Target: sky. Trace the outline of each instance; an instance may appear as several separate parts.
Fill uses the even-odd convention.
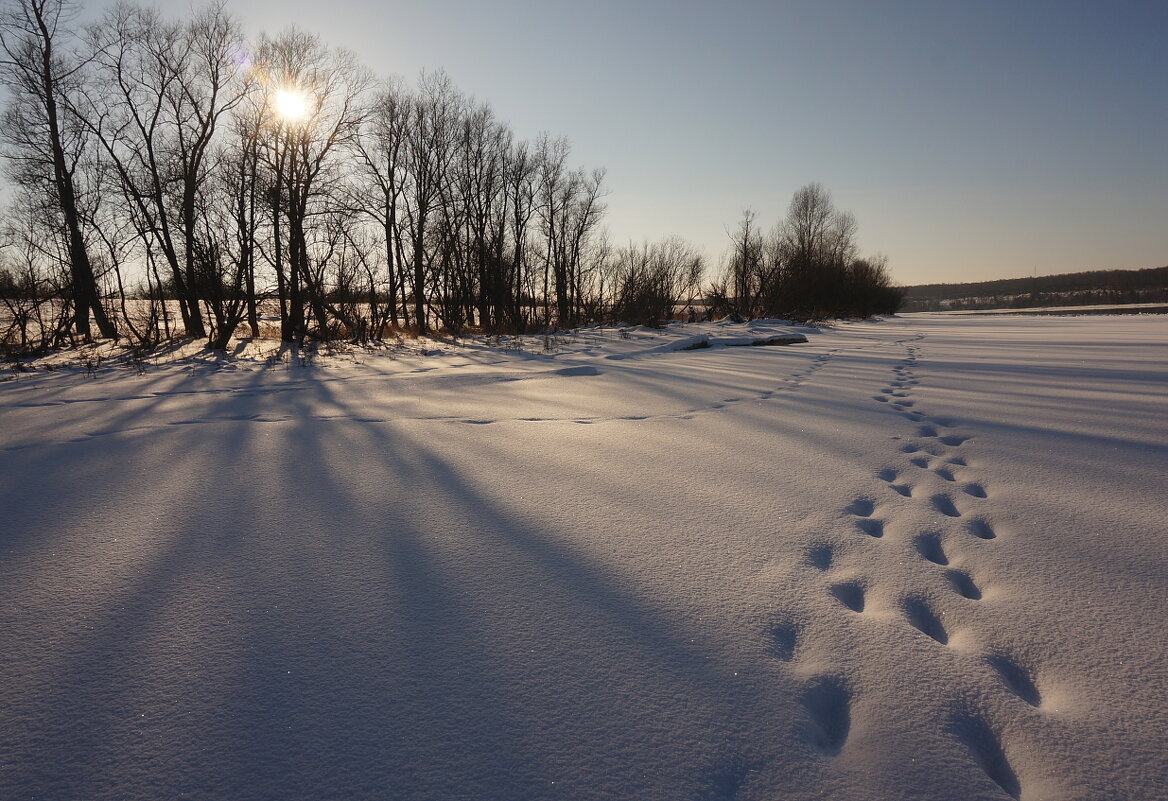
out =
[[[1094,269],[1156,267],[1168,262],[1168,2],[926,1],[921,2],[617,0],[567,3],[556,0],[227,0],[250,33],[276,33],[291,25],[319,34],[326,44],[351,50],[379,75],[414,79],[421,70],[443,68],[459,88],[488,103],[525,139],[546,131],[570,139],[575,165],[607,169],[608,231],[616,244],[677,234],[700,245],[716,265],[744,209],[752,209],[765,227],[781,219],[796,188],[817,181],[831,191],[837,206],[857,215],[861,250],[886,254],[894,279],[903,284],[978,280]],[[162,2],[162,11],[185,16],[188,2]],[[107,4],[88,0],[91,13]]]

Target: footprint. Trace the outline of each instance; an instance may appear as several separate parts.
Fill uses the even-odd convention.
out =
[[[879,538],[883,537],[884,531],[884,523],[878,519],[870,518],[866,518],[855,521],[857,528],[865,534],[874,538]]]
[[[878,476],[882,481],[889,482],[895,481],[899,474],[897,470],[890,468],[884,468],[878,474]]]
[[[941,621],[922,597],[909,597],[903,602],[902,607],[909,624],[936,641],[943,645],[948,643],[948,635]]]
[[[947,460],[948,464],[956,466],[967,466],[967,462],[964,457],[956,456]]]
[[[771,654],[782,661],[789,662],[793,658],[802,630],[802,626],[792,621],[784,621],[774,626],[771,630]]]
[[[828,589],[830,594],[838,600],[846,607],[855,613],[863,613],[865,606],[865,597],[864,588],[861,584],[854,582],[849,582],[834,585]]]
[[[846,509],[849,513],[859,517],[867,517],[871,516],[875,509],[875,505],[871,499],[865,498],[858,498]]]
[[[963,597],[970,600],[980,600],[983,595],[969,574],[960,570],[953,569],[946,572],[946,577],[956,592]]]
[[[936,437],[938,433],[936,429],[933,426],[925,425],[918,428],[917,435],[923,437]]]
[[[972,535],[985,540],[995,539],[997,535],[991,524],[983,518],[975,518],[967,522],[967,529]]]
[[[912,487],[906,484],[890,484],[889,487],[894,491],[904,497],[912,497]]]
[[[952,472],[946,468],[942,467],[935,470],[935,474],[944,480],[950,482],[956,481],[956,479]]]
[[[949,561],[943,549],[940,537],[934,533],[926,533],[918,536],[914,541],[914,544],[918,553],[925,559],[935,564],[943,566],[947,566]]]
[[[830,568],[834,558],[834,547],[825,543],[814,547],[807,552],[807,561],[813,566],[822,571],[826,571]]]
[[[942,514],[949,517],[960,517],[961,513],[956,507],[951,499],[946,495],[935,495],[931,500],[935,509]]]
[[[1004,655],[996,654],[988,657],[986,661],[997,673],[1008,689],[1031,706],[1039,707],[1041,703],[1041,696],[1028,671]]]
[[[1012,798],[1017,799],[1021,798],[1021,785],[1008,760],[998,737],[988,724],[980,718],[973,715],[959,714],[950,719],[950,730],[966,747],[975,761],[990,779]]]
[[[926,457],[916,457],[909,459],[910,463],[919,468],[924,469],[928,467],[929,463],[929,459]]]
[[[756,769],[742,754],[729,754],[723,756],[713,765],[704,778],[709,790],[700,796],[711,801],[731,801],[739,797],[744,783]]]
[[[873,396],[873,400],[884,403],[888,403],[888,397],[881,395]]]
[[[987,493],[985,489],[981,484],[975,483],[969,483],[963,487],[964,492],[972,497],[979,498],[987,498]]]
[[[959,435],[947,435],[938,439],[943,444],[949,446],[958,446],[970,440],[970,437]]]
[[[801,700],[809,719],[804,731],[806,742],[816,750],[828,756],[840,753],[848,737],[851,721],[850,715],[851,691],[841,679],[834,677],[821,677],[805,691]]]
[[[901,451],[905,453],[924,453],[933,456],[940,456],[943,450],[941,447],[932,442],[914,442],[901,447]]]

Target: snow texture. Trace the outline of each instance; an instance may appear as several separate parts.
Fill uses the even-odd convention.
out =
[[[1080,801],[1163,798],[1168,782],[1168,682],[1163,651],[1168,625],[1168,322],[1165,317],[953,317],[916,315],[809,329],[766,323],[683,325],[664,330],[595,328],[562,337],[545,353],[471,342],[421,355],[321,361],[311,367],[179,364],[147,371],[42,372],[0,384],[0,799],[280,799],[866,799]],[[809,340],[789,347],[714,347],[720,337],[749,341],[792,333]],[[677,351],[698,336],[712,347]]]

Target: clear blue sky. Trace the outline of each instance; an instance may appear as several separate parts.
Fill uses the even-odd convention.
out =
[[[743,208],[752,207],[767,226],[782,215],[794,189],[817,180],[831,190],[838,205],[857,214],[862,249],[887,253],[894,277],[902,283],[967,280],[1114,267],[1146,267],[1168,265],[1168,1],[1020,2],[923,0],[919,2],[759,2],[490,0],[228,0],[253,34],[297,25],[358,54],[375,72],[415,77],[422,68],[445,68],[457,85],[493,106],[524,137],[546,130],[570,138],[576,164],[608,169],[608,226],[616,242],[679,234],[699,244],[716,263]],[[188,3],[167,2],[162,9],[182,13]]]

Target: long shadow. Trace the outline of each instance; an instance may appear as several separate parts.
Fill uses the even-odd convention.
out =
[[[700,637],[637,594],[637,587],[588,555],[586,544],[559,539],[544,517],[518,517],[502,498],[477,488],[476,469],[522,469],[522,465],[476,465],[476,444],[453,427],[435,424],[418,436],[402,425],[357,423],[336,382],[307,380],[303,390],[274,396],[253,392],[198,395],[191,417],[222,422],[169,427],[142,439],[112,436],[86,451],[87,443],[38,449],[20,457],[20,474],[0,491],[5,508],[30,495],[52,502],[20,510],[17,534],[6,536],[0,612],[16,631],[2,668],[0,749],[11,755],[12,769],[0,773],[0,795],[60,797],[403,798],[543,798],[553,777],[567,797],[694,796],[710,769],[699,761],[776,691],[760,678],[738,677],[700,645]],[[76,584],[68,598],[44,591],[21,599],[12,592],[37,586],[43,564],[65,566]],[[148,402],[109,421],[126,428],[156,408]],[[270,410],[274,402],[291,420],[268,424],[244,420]],[[51,560],[59,546],[84,565]],[[102,544],[120,533],[134,549]],[[318,420],[322,407],[342,419]],[[244,388],[263,386],[257,374]],[[194,380],[172,387],[196,390]]]

